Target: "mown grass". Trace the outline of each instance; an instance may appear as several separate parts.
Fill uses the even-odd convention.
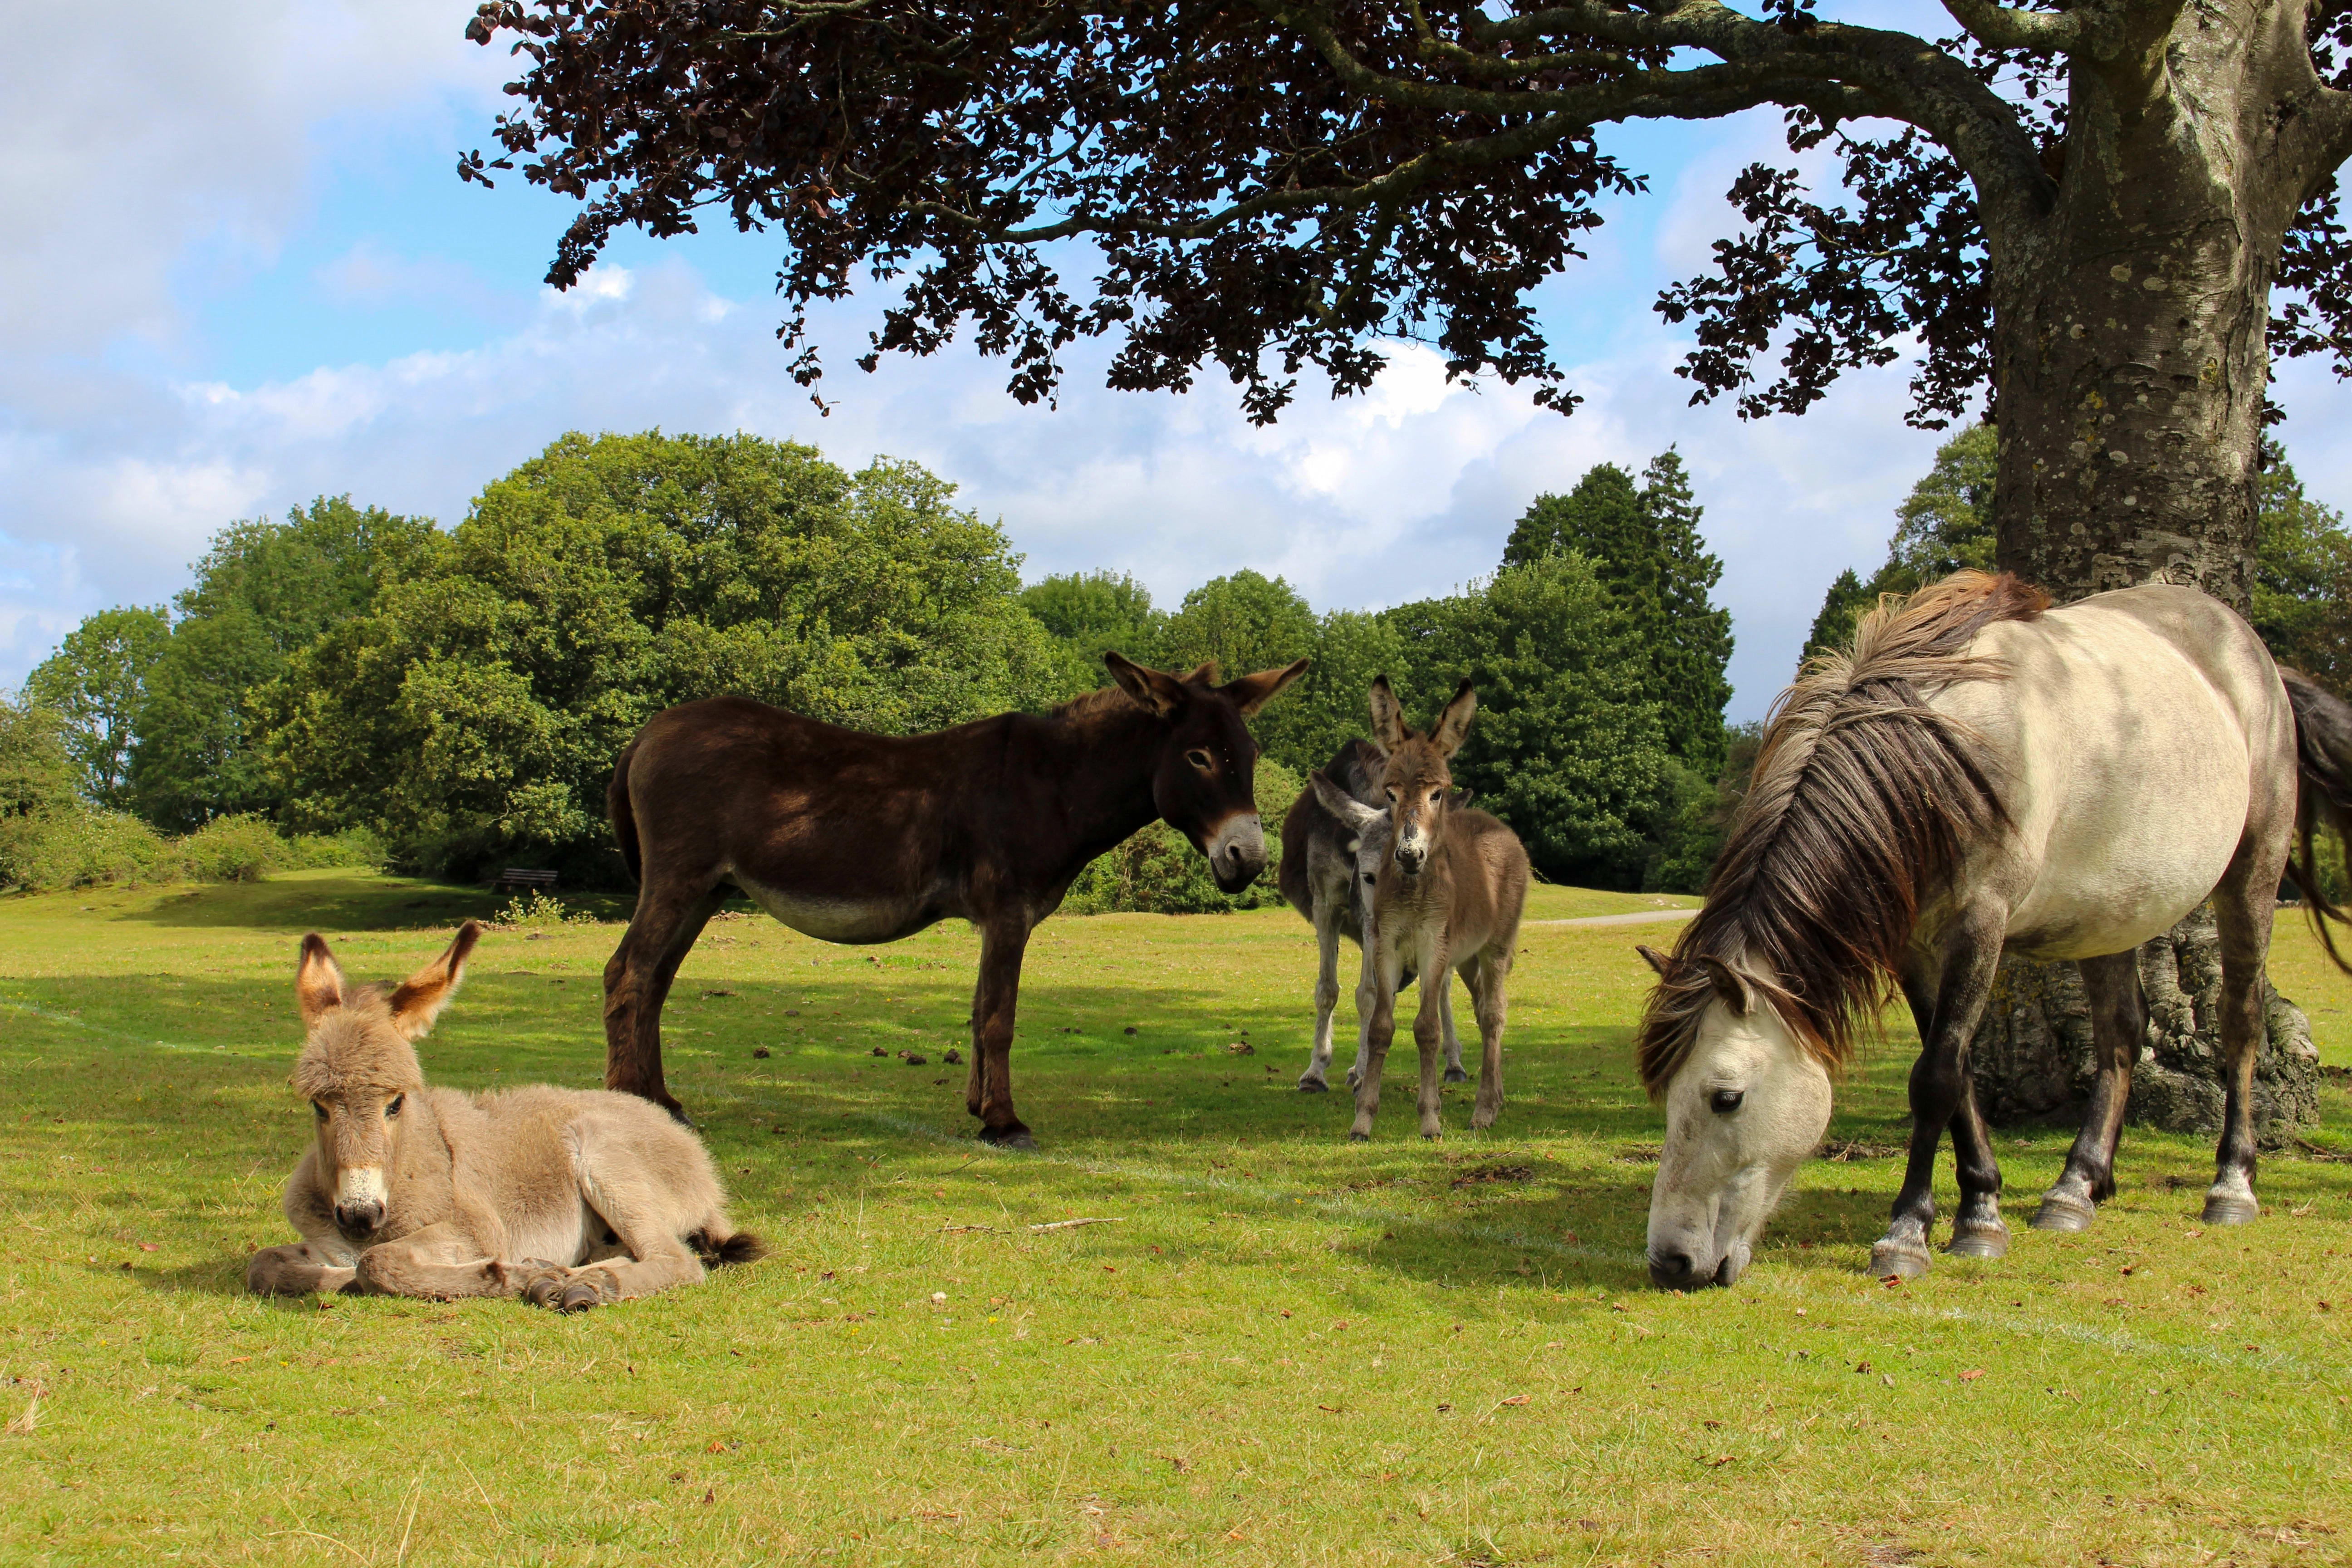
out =
[[[670,1070],[773,1257],[697,1289],[566,1320],[504,1302],[256,1301],[238,1293],[247,1249],[285,1238],[276,1194],[309,1130],[283,1082],[298,1042],[289,980],[299,931],[325,928],[355,976],[392,975],[428,958],[482,895],[356,874],[309,873],[250,886],[71,894],[0,901],[0,1561],[1003,1563],[1034,1555],[1150,1563],[2321,1563],[2352,1550],[2352,1367],[2339,1326],[2352,1297],[2352,1164],[2268,1159],[2261,1225],[2223,1233],[2196,1224],[2210,1152],[2200,1141],[2130,1132],[2118,1198],[2086,1236],[2018,1235],[2004,1263],[1941,1260],[1928,1279],[1891,1289],[1859,1274],[1899,1175],[1891,1157],[1811,1165],[1741,1288],[1676,1299],[1646,1289],[1639,1258],[1657,1119],[1627,1073],[1627,1036],[1645,977],[1626,929],[1530,926],[1515,985],[1508,1108],[1493,1134],[1471,1136],[1458,1090],[1440,1144],[1413,1138],[1404,1052],[1373,1144],[1345,1144],[1346,1099],[1300,1096],[1312,938],[1292,914],[1055,921],[1032,945],[1015,1079],[1043,1154],[994,1154],[971,1142],[956,1067],[976,942],[958,926],[877,951],[826,947],[752,918],[714,924],[683,973],[670,1014]],[[425,1059],[449,1084],[597,1081],[599,974],[616,927],[492,932]],[[1842,1091],[1832,1139],[1897,1143],[1911,1039],[1900,1026]],[[2352,986],[2319,969],[2301,924],[2282,921],[2280,977],[2317,1016],[2331,1061],[2352,1060]],[[2058,1169],[2065,1131],[2002,1134],[2014,1220]],[[2352,1108],[2335,1082],[2320,1142],[2352,1142]],[[1071,1216],[1118,1222],[1033,1233]]]

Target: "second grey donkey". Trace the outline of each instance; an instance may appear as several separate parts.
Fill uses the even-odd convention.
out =
[[[1381,787],[1388,810],[1364,805],[1321,773],[1312,782],[1325,809],[1360,831],[1384,816],[1390,841],[1375,876],[1364,943],[1365,989],[1371,996],[1351,1140],[1369,1139],[1377,1110],[1381,1075],[1393,1034],[1396,994],[1408,963],[1426,979],[1413,1027],[1421,1062],[1419,1106],[1422,1135],[1440,1136],[1442,1009],[1446,986],[1435,978],[1458,972],[1469,988],[1482,1038],[1482,1066],[1471,1127],[1491,1126],[1503,1105],[1501,1047],[1507,1015],[1507,989],[1529,877],[1528,858],[1516,835],[1496,817],[1454,805],[1449,761],[1466,738],[1477,701],[1465,679],[1426,734],[1409,730],[1393,690],[1383,677],[1374,681],[1370,699],[1376,740],[1386,757]]]
[[[1316,930],[1318,950],[1315,1029],[1309,1064],[1297,1083],[1302,1093],[1328,1092],[1327,1072],[1334,1052],[1334,1016],[1339,994],[1338,959],[1341,937],[1360,947],[1378,869],[1385,859],[1390,833],[1385,811],[1346,821],[1325,806],[1311,784],[1295,799],[1283,822],[1279,884],[1283,896]],[[1383,803],[1381,783],[1387,757],[1370,742],[1358,737],[1344,743],[1321,771],[1358,804],[1368,808]],[[1452,1014],[1450,978],[1437,992],[1448,1083],[1468,1081]],[[1364,1065],[1363,1026],[1370,1016],[1372,998],[1367,969],[1358,989],[1358,1054],[1345,1079],[1351,1089],[1360,1083]],[[1412,985],[1415,973],[1409,956],[1402,985]],[[1467,799],[1457,791],[1456,805]]]

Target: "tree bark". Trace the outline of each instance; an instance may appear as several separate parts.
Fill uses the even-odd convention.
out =
[[[2156,581],[2199,586],[2243,612],[2253,570],[2257,455],[2266,389],[2268,295],[2285,232],[2303,201],[2342,156],[2302,38],[2303,5],[2242,0],[2202,7],[2141,8],[2109,59],[2075,58],[2064,164],[2047,216],[1986,222],[1992,255],[1994,416],[2000,447],[1995,497],[1998,562],[2063,600]],[[2087,1089],[2089,1016],[2073,964],[2039,965],[2006,957],[1972,1053],[1980,1107],[1996,1121],[2051,1114],[2078,1104]],[[2219,984],[2210,915],[2202,911],[2140,951],[2151,1024],[2129,1102],[2133,1120],[2182,1128],[2219,1128],[2218,1044],[2202,975]],[[2266,1141],[2283,1137],[2315,1106],[2316,1059],[2302,1014],[2273,993],[2257,1127]]]

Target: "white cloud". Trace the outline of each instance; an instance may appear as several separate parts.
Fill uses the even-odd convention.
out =
[[[313,128],[326,117],[414,109],[421,98],[453,92],[489,106],[508,63],[501,55],[457,43],[470,6],[449,0],[394,5],[369,0],[210,0],[205,5],[150,5],[105,14],[68,4],[12,7],[0,69],[0,207],[10,218],[0,256],[0,352],[90,352],[123,333],[169,340],[179,323],[174,276],[194,265],[239,269],[268,258],[308,210]]]

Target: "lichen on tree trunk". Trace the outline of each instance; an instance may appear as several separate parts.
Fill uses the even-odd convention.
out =
[[[2011,1125],[2074,1112],[2085,1102],[2096,1068],[2084,984],[2073,963],[2043,963],[2005,955],[1971,1050],[1979,1107],[1996,1124]],[[2168,1131],[2219,1134],[2223,1105],[2216,1017],[2221,984],[2219,937],[2210,905],[2202,905],[2177,928],[2138,950],[2148,1028],[2133,1071],[2126,1119],[2136,1124]],[[2265,1037],[2257,1058],[2252,1108],[2258,1135],[2265,1147],[2279,1147],[2318,1117],[2319,1062],[2305,1015],[2264,981]]]

